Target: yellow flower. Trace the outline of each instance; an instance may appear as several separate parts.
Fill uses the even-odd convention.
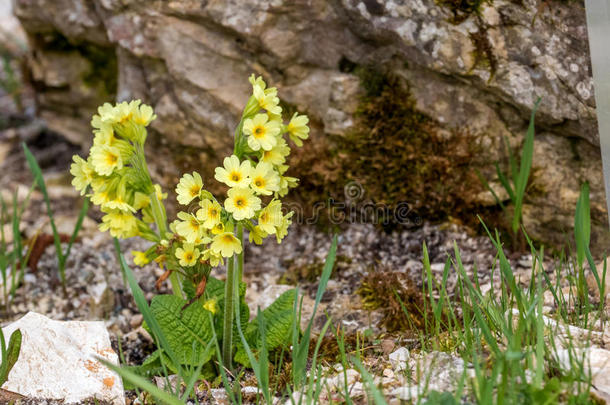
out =
[[[70,172],[74,177],[71,183],[80,194],[84,195],[88,186],[93,182],[94,170],[89,164],[89,163],[77,155],[73,155],[73,162],[70,168]]]
[[[206,231],[202,231],[202,234],[192,242],[194,245],[198,246],[204,244],[210,243],[212,239],[204,232]]]
[[[190,267],[194,265],[197,261],[200,255],[200,251],[194,245],[189,243],[185,243],[180,249],[180,247],[176,249],[175,254],[176,258],[179,260],[179,264],[183,267]]]
[[[95,170],[98,174],[106,176],[111,174],[116,169],[121,169],[123,166],[123,162],[120,150],[116,147],[103,145],[101,146],[93,146],[90,151],[91,155],[91,162]]]
[[[202,236],[204,230],[202,225],[194,215],[184,212],[180,212],[176,215],[183,221],[177,221],[175,228],[177,233],[181,236],[185,238],[188,243],[195,243],[196,240]]]
[[[279,122],[274,120],[270,121],[267,114],[257,114],[253,118],[249,118],[244,121],[243,128],[243,132],[248,136],[247,140],[249,146],[252,150],[257,151],[261,149],[266,150],[271,150],[277,143],[277,137],[280,132],[280,126]]]
[[[150,198],[145,194],[141,192],[135,192],[134,197],[133,207],[137,210],[139,210],[148,207],[150,204]]]
[[[114,135],[114,132],[111,124],[101,121],[99,116],[95,115],[92,120],[91,125],[96,129],[93,131],[95,135],[94,137],[93,144],[96,146],[106,145],[109,146],[114,146],[114,144],[117,140]]]
[[[248,238],[250,243],[255,243],[259,245],[262,244],[264,238],[265,238],[269,235],[265,232],[257,225],[249,232]],[[275,233],[275,228],[274,231]]]
[[[223,265],[223,258],[221,254],[213,252],[211,249],[207,249],[203,252],[202,257],[203,262],[208,262],[211,267],[216,267],[220,265]]]
[[[251,74],[248,79],[254,90],[254,86],[258,86],[262,88],[263,90],[266,88],[266,84],[261,76],[256,77],[254,74]]]
[[[154,186],[153,186],[156,193],[156,195],[159,201],[161,201],[167,198],[168,196],[168,194],[167,193],[163,193],[162,190],[161,186],[158,184],[154,184]]]
[[[96,191],[91,197],[91,202],[92,202],[96,205],[102,206],[111,200],[107,191]]]
[[[134,212],[137,210],[129,204],[121,195],[116,195],[114,199],[108,200],[101,204],[102,208],[113,209],[124,211]]]
[[[281,197],[285,196],[289,192],[289,188],[293,188],[297,186],[299,179],[294,177],[284,176],[283,175],[288,169],[288,165],[281,165],[277,167],[280,174],[280,185],[279,190],[277,194]]]
[[[263,231],[268,234],[274,234],[276,231],[276,227],[281,226],[283,222],[283,218],[281,210],[282,206],[280,200],[272,200],[260,213],[258,219],[258,227]]]
[[[111,122],[114,120],[115,114],[115,107],[111,104],[106,102],[102,106],[98,107],[98,112],[100,119],[100,121],[105,122]]]
[[[204,227],[208,229],[213,229],[220,221],[222,208],[218,202],[209,200],[201,200],[200,204],[202,208],[197,211],[196,215],[198,220],[202,222]]]
[[[217,235],[222,233],[225,231],[225,227],[223,223],[222,222],[218,222],[211,230],[211,233],[215,235]]]
[[[240,220],[252,218],[257,210],[258,211],[261,207],[261,200],[255,196],[253,190],[246,188],[233,188],[228,190],[228,197],[224,202],[225,210],[232,214],[234,219],[239,221]]]
[[[283,216],[282,221],[280,226],[276,227],[276,235],[277,243],[281,243],[282,239],[287,235],[288,229],[288,228],[292,223],[291,219],[294,214],[293,210],[287,214],[287,215]]]
[[[216,254],[219,254],[226,258],[231,257],[235,254],[238,254],[242,252],[242,248],[241,243],[231,232],[226,232],[215,236],[210,247],[211,251]]]
[[[231,187],[247,187],[250,182],[251,165],[249,161],[240,162],[238,157],[234,155],[224,158],[223,165],[225,167],[217,167],[215,170],[215,179]]]
[[[257,100],[259,107],[273,114],[281,114],[282,109],[279,105],[279,99],[277,96],[277,88],[270,88],[266,89],[258,83],[253,85],[253,97]]]
[[[141,102],[140,100],[133,100],[129,103],[125,101],[120,103],[115,106],[114,113],[111,120],[115,123],[123,124],[130,120],[133,116],[134,112],[138,107]]]
[[[257,194],[270,195],[274,192],[279,190],[280,179],[278,175],[270,164],[263,162],[259,162],[251,174],[251,181],[250,186]]]
[[[288,133],[291,140],[299,147],[303,145],[302,139],[307,139],[309,135],[309,129],[308,125],[309,120],[306,115],[299,115],[295,112],[289,123],[285,128],[286,132]]]
[[[147,257],[145,252],[138,251],[132,250],[131,253],[133,257],[133,262],[136,266],[140,266],[141,267],[149,263],[150,259]]]
[[[145,104],[143,104],[137,108],[133,108],[133,120],[136,124],[144,126],[148,126],[153,119],[157,118],[153,111],[152,107]]]
[[[209,299],[204,301],[202,305],[204,309],[214,314],[218,311],[217,298],[211,298]]]
[[[181,179],[175,190],[177,194],[177,199],[180,204],[185,205],[189,204],[193,199],[199,196],[203,186],[202,178],[197,172],[193,172],[193,174],[184,174]]]
[[[277,166],[282,164],[286,162],[286,158],[290,153],[290,149],[287,144],[284,138],[280,137],[277,141],[276,145],[271,149],[267,151],[263,150],[262,154],[261,161]]]
[[[102,219],[102,224],[98,227],[102,231],[110,231],[111,236],[119,238],[127,238],[139,235],[138,234],[137,220],[131,213],[117,210],[111,210]]]

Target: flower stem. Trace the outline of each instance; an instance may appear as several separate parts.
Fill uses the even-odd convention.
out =
[[[148,196],[151,202],[151,206],[152,214],[158,229],[161,241],[164,238],[167,231],[167,220],[165,210],[163,206],[157,197],[155,190]],[[180,276],[176,271],[172,271],[169,277],[173,292],[176,296],[180,298],[184,298],[183,292],[182,292]]]
[[[145,157],[143,145],[139,143],[135,145],[135,158],[134,163],[144,175],[149,184],[150,189],[153,190],[149,193],[149,197],[151,204],[152,215],[158,230],[160,240],[164,239],[168,228],[165,208],[157,196],[148,168]],[[174,295],[182,299],[184,296],[181,286],[181,280],[180,276],[177,272],[172,271],[169,278]]]
[[[242,247],[242,251],[237,256],[237,260],[238,278],[239,282],[242,282],[244,263],[244,253],[245,248],[243,234],[243,225],[241,224],[237,224],[236,231],[237,235],[236,235],[238,240],[239,240]]]
[[[234,299],[235,277],[234,271],[235,269],[235,258],[234,256],[227,259],[227,275],[225,283],[224,309],[223,328],[222,355],[223,366],[230,370],[232,369],[232,351],[233,329],[234,306],[235,304]]]

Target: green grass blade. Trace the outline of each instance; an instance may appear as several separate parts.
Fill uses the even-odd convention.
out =
[[[313,371],[317,369],[317,359],[319,351],[325,335],[328,329],[332,322],[330,318],[329,318],[322,328],[317,340],[312,359],[312,363],[310,376],[308,384],[307,397],[310,401],[314,396],[314,390],[313,390],[315,379],[315,372]]]
[[[535,104],[532,112],[528,129],[522,151],[519,172],[515,186],[515,201],[514,214],[512,224],[513,232],[516,233],[519,228],[519,224],[521,220],[522,206],[526,188],[532,166],[535,128],[535,115],[541,100],[540,97]]]
[[[311,331],[317,310],[320,302],[325,291],[333,269],[336,256],[337,244],[337,235],[335,235],[332,240],[331,246],[325,262],[317,292],[312,314],[305,332],[304,332],[302,341],[298,343],[298,334],[293,333],[293,349],[292,353],[293,357],[293,376],[294,390],[299,388],[305,374],[305,368],[311,335]],[[295,310],[296,308],[297,299],[295,296]],[[298,318],[295,312],[295,323]]]
[[[503,203],[497,194],[490,185],[478,169],[475,169],[475,172],[480,181],[487,190],[490,191],[496,202],[500,206],[503,211],[505,210],[505,207]]]
[[[68,243],[66,251],[64,255],[65,259],[69,257],[72,246],[75,241],[80,230],[82,226],[84,219],[88,212],[90,202],[89,198],[85,198],[74,228],[73,232]]]
[[[97,360],[101,362],[105,366],[118,374],[123,379],[149,393],[163,404],[174,405],[184,405],[185,402],[167,392],[162,390],[144,378],[127,369],[118,366],[102,358],[97,357]]]
[[[173,364],[179,371],[179,375],[182,375],[181,367],[177,357],[173,351],[162,331],[160,326],[153,314],[147,302],[143,292],[138,283],[130,267],[128,266],[122,253],[120,247],[118,240],[115,237],[114,243],[121,268],[126,277],[136,304],[142,314],[145,321],[158,341],[158,345],[167,353]]]
[[[507,192],[511,201],[514,203],[515,201],[515,194],[513,188],[510,183],[508,179],[501,170],[499,164],[496,162],[495,166],[497,175],[499,180],[501,184]]]
[[[507,150],[509,158],[509,165],[511,178],[515,186],[518,179],[518,175],[519,171],[516,157],[515,156],[514,152],[510,145],[508,138],[505,136],[503,136],[503,141]]]
[[[585,249],[589,246],[591,229],[589,194],[589,187],[588,183],[584,183],[581,188],[580,196],[577,203],[574,222],[574,233],[576,245],[578,265],[582,268],[585,258]]]
[[[353,356],[351,360],[354,365],[361,375],[367,387],[367,389],[371,395],[375,405],[388,405],[383,395],[379,389],[375,384],[373,378],[360,361]]]
[[[11,270],[12,279],[10,292],[13,297],[18,286],[19,280],[17,269],[21,274],[25,268],[25,263],[23,263],[23,246],[20,229],[19,227],[20,223],[19,209],[17,199],[17,190],[13,194],[12,208],[13,208],[12,222],[13,244],[13,250]]]
[[[265,329],[266,328],[263,316],[259,307],[257,314],[257,318],[261,335],[261,346],[259,353],[259,359],[257,360],[248,343],[242,330],[239,309],[235,309],[236,322],[238,333],[258,382],[259,387],[265,399],[265,404],[271,404],[272,402],[270,395],[269,384],[269,369],[268,354],[266,346]],[[237,290],[235,293],[236,299],[239,299]]]
[[[61,246],[60,236],[56,227],[50,201],[41,170],[35,158],[25,143],[22,144],[26,158],[27,163],[33,175],[36,184],[42,193],[45,202],[47,213],[49,217],[51,227],[53,234],[54,244],[59,264],[60,277],[63,285],[65,286],[65,271],[63,268],[64,259]]]

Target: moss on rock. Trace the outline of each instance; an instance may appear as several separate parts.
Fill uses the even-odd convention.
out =
[[[397,218],[397,210],[407,208],[417,219],[442,220],[450,216],[455,217],[470,211],[473,206],[469,198],[483,190],[471,165],[478,161],[479,151],[477,139],[465,131],[444,128],[441,124],[417,110],[415,101],[410,93],[408,83],[401,79],[370,68],[358,68],[353,72],[360,76],[365,93],[362,97],[356,116],[357,123],[351,131],[345,135],[312,140],[305,149],[298,153],[295,166],[295,173],[302,175],[302,186],[297,189],[298,197],[305,202],[305,206],[320,206],[320,202],[330,198],[344,203],[348,197],[346,186],[354,184],[361,188],[359,198],[387,210],[390,218],[383,218],[384,223],[399,223],[406,218]],[[338,218],[336,212],[327,212],[330,217]]]

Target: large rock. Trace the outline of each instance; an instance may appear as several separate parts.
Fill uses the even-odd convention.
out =
[[[514,147],[519,147],[537,97],[543,97],[537,117],[538,132],[532,182],[524,208],[524,221],[531,236],[560,243],[570,228],[581,182],[590,182],[594,240],[599,242],[607,225],[583,1],[493,0],[475,9],[472,3],[443,0],[349,0],[296,2],[285,0],[136,1],[132,0],[15,0],[15,11],[28,33],[33,51],[29,63],[37,89],[40,112],[51,128],[86,146],[90,142],[89,117],[97,104],[113,99],[141,98],[154,106],[158,115],[150,142],[154,149],[155,175],[167,185],[174,183],[181,172],[201,166],[207,177],[230,149],[231,132],[249,92],[248,73],[260,73],[279,89],[289,108],[297,107],[312,116],[313,146],[297,157],[297,175],[308,175],[301,192],[341,197],[346,180],[356,179],[364,184],[369,198],[393,204],[405,200],[426,219],[436,212],[477,221],[471,213],[495,202],[473,174],[477,167],[491,180],[494,160],[504,157],[503,137]],[[379,114],[369,111],[376,105],[390,106]],[[395,109],[401,110],[399,117],[390,116]],[[336,148],[349,149],[345,154],[335,152]]]
[[[95,400],[120,405],[125,403],[122,381],[120,377],[101,364],[96,358],[103,358],[110,362],[118,364],[118,357],[111,347],[109,336],[103,322],[56,321],[30,311],[24,317],[2,329],[6,339],[18,328],[22,334],[22,343],[19,357],[2,388],[22,395],[29,398],[62,400],[66,403],[78,403]]]

